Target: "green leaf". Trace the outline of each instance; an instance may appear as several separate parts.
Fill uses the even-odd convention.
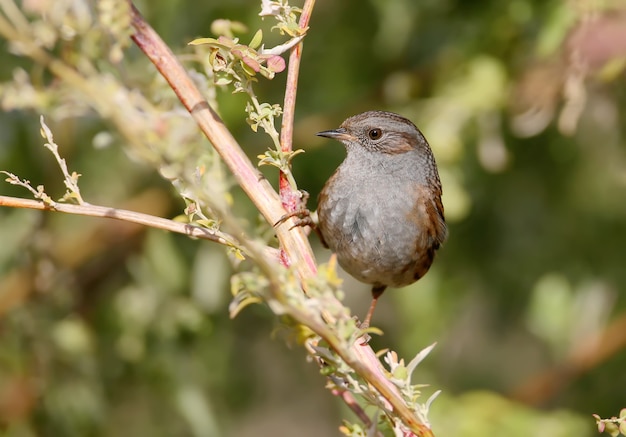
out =
[[[250,305],[255,304],[261,303],[262,299],[258,297],[254,296],[248,296],[239,301],[234,300],[229,307],[229,315],[231,319],[235,318],[244,308]]]
[[[204,44],[223,49],[230,50],[236,45],[237,39],[234,40],[227,37],[221,36],[217,39],[211,38],[199,38],[191,41],[187,45],[202,45]]]
[[[211,38],[197,38],[199,39],[192,40],[192,41],[187,44],[189,45],[194,45],[213,44],[217,44],[217,39]]]
[[[224,76],[220,77],[216,77],[215,81],[214,82],[216,85],[221,86],[230,85],[228,84],[232,83],[232,78],[231,78],[227,76]]]
[[[419,364],[432,350],[436,345],[436,343],[434,343],[420,351],[409,363],[407,367],[410,376],[412,374],[415,369]]]
[[[408,372],[405,366],[397,366],[393,371],[393,377],[397,379],[402,381],[406,380],[408,376]]]
[[[251,41],[249,45],[250,48],[255,49],[256,49],[261,45],[263,37],[263,33],[261,29],[259,29],[255,34]]]

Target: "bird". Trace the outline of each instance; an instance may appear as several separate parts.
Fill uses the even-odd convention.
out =
[[[323,245],[335,253],[339,264],[346,272],[361,282],[372,285],[372,300],[365,319],[359,326],[363,329],[368,328],[378,300],[388,287],[400,288],[413,283],[425,275],[433,262],[436,252],[447,238],[448,233],[442,201],[442,188],[434,155],[425,137],[411,121],[396,113],[381,111],[369,111],[348,118],[336,129],[317,132],[318,136],[337,140],[345,145],[346,157],[323,187],[319,195],[317,208],[318,230]]]

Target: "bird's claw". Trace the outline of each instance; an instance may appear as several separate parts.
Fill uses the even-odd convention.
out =
[[[305,226],[315,227],[315,223],[313,219],[309,210],[305,208],[290,212],[282,216],[273,226],[276,227],[282,224],[291,218],[296,218],[295,224],[288,229],[290,230],[296,227],[307,227]]]

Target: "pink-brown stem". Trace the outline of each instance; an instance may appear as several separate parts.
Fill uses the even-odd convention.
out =
[[[300,65],[303,43],[299,42],[291,50],[288,65],[285,98],[284,97],[283,112],[280,136],[281,150],[286,153],[293,151],[293,132],[295,113],[295,107]],[[286,176],[281,172],[279,176],[279,190],[282,203],[284,208],[289,212],[296,211],[300,206],[300,198],[299,193],[295,192],[289,183]],[[299,24],[300,28],[304,29],[308,28],[308,24],[315,4],[315,0],[306,0],[300,17]]]
[[[333,395],[340,397],[343,401],[355,414],[367,428],[372,428],[372,422],[370,418],[364,410],[358,403],[351,392],[344,390],[336,389],[332,391]],[[375,437],[382,437],[382,433],[377,432]]]

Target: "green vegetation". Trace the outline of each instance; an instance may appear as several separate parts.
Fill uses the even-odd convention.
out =
[[[623,423],[626,328],[626,267],[626,87],[626,6],[617,0],[416,1],[412,0],[316,2],[307,30],[298,26],[302,4],[263,1],[207,2],[151,0],[135,5],[170,47],[246,153],[273,186],[279,187],[279,169],[286,173],[280,185],[285,203],[297,207],[296,187],[312,194],[307,206],[313,211],[318,191],[343,157],[343,147],[315,137],[317,131],[335,128],[345,117],[370,109],[392,110],[412,119],[428,139],[439,164],[450,235],[427,276],[410,287],[383,295],[372,324],[385,334],[370,333],[373,350],[392,349],[382,358],[410,406],[422,406],[441,389],[427,416],[436,436],[593,436],[599,428],[617,436]],[[366,425],[324,386],[335,375],[369,401],[365,411],[385,435],[393,435],[394,412],[364,384],[364,372],[344,364],[359,330],[337,297],[356,315],[363,316],[369,303],[369,288],[338,272],[313,234],[310,239],[321,270],[314,276],[267,261],[277,254],[275,230],[257,207],[241,188],[243,173],[232,174],[161,75],[129,37],[136,32],[126,0],[0,0],[0,169],[9,182],[0,186],[0,196],[34,199],[59,211],[76,206],[100,216],[98,205],[175,219],[157,229],[128,222],[31,209],[0,207],[0,428],[6,436],[150,436],[367,435]],[[305,33],[295,113],[284,106],[290,49]],[[292,149],[280,150],[291,137],[280,123],[295,114]]]

